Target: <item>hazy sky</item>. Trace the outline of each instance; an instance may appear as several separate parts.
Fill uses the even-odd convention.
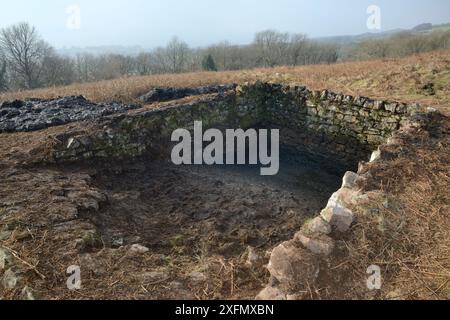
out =
[[[441,23],[450,22],[450,0],[271,0],[88,0],[3,0],[0,9],[0,28],[21,21],[26,21],[36,26],[43,37],[55,47],[119,45],[130,46],[137,45],[147,48],[165,45],[172,36],[176,35],[193,46],[202,46],[225,40],[235,43],[247,43],[252,41],[255,32],[271,28],[281,31],[306,33],[312,37],[337,35],[358,34],[368,32],[366,22],[369,16],[366,11],[369,5],[378,5],[381,9],[381,23],[382,31],[397,28],[409,28],[424,22]],[[66,9],[72,5],[78,5],[80,9],[80,28],[73,30],[66,26],[69,16]]]

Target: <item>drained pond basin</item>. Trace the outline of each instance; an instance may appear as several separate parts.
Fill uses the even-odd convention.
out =
[[[348,171],[357,171],[359,161],[369,161],[370,154],[408,119],[412,109],[401,103],[377,101],[362,97],[353,97],[327,92],[312,92],[303,87],[293,87],[264,83],[218,88],[218,93],[202,96],[192,102],[175,101],[160,108],[111,104],[96,105],[77,97],[67,100],[20,103],[15,107],[11,104],[3,114],[8,120],[3,125],[3,131],[28,131],[84,120],[86,125],[69,126],[51,138],[51,151],[45,161],[45,168],[52,177],[65,180],[60,189],[51,191],[58,196],[49,199],[53,214],[46,217],[65,216],[58,226],[67,237],[73,231],[77,238],[76,253],[80,264],[87,266],[91,282],[107,276],[95,263],[120,274],[133,273],[132,278],[146,290],[137,298],[254,298],[269,281],[275,281],[266,268],[273,248],[293,238],[307,221],[316,217],[324,209],[333,193],[340,188],[344,174]],[[182,128],[192,133],[195,121],[202,121],[205,130],[215,128],[223,132],[227,129],[278,129],[280,139],[280,161],[278,175],[262,177],[259,165],[174,165],[170,156],[174,144],[171,140],[172,131]],[[59,104],[68,109],[73,101],[81,101],[85,108],[73,108],[62,121],[48,121],[46,103],[61,117],[65,115]],[[129,247],[133,253],[148,253],[143,260],[127,251]],[[127,269],[115,270],[114,266],[129,262]],[[61,203],[61,212],[57,212],[57,205],[50,201]],[[72,223],[81,223],[82,231]],[[126,292],[126,284],[117,291]]]
[[[222,254],[227,257],[243,254],[248,246],[267,250],[277,243],[292,238],[306,220],[312,217],[324,207],[330,195],[339,188],[341,177],[324,171],[313,165],[290,163],[281,163],[279,175],[273,176],[260,176],[258,166],[175,166],[169,162],[155,161],[128,169],[118,175],[100,175],[96,180],[96,186],[108,196],[109,203],[96,214],[94,220],[99,227],[106,243],[113,246],[118,244],[139,242],[157,252],[166,254],[174,249],[174,245],[182,245],[187,251],[183,254],[190,255],[202,248],[206,248],[211,254]]]

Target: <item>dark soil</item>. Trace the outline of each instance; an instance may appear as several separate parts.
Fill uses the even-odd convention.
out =
[[[333,192],[339,188],[340,178],[308,167],[290,163],[281,164],[279,175],[272,177],[259,176],[259,167],[235,167],[176,166],[166,162],[152,162],[147,164],[130,165],[123,171],[105,173],[98,169],[94,181],[95,187],[108,197],[108,201],[99,211],[87,213],[82,217],[94,223],[106,248],[118,248],[138,243],[149,248],[153,256],[168,257],[177,268],[170,268],[171,281],[183,281],[186,274],[196,270],[203,270],[209,281],[220,279],[223,275],[219,268],[212,267],[217,260],[232,261],[236,268],[243,268],[248,247],[254,248],[261,258],[261,264],[240,270],[241,276],[248,280],[252,274],[258,274],[258,281],[246,281],[237,286],[240,292],[231,296],[227,289],[215,297],[228,299],[235,297],[252,298],[267,280],[264,265],[267,261],[266,252],[281,242],[292,238],[306,220],[317,215]],[[178,291],[167,285],[170,281],[163,281],[157,288],[159,298],[185,298],[185,290]],[[155,266],[147,265],[147,271],[155,270]],[[230,285],[221,284],[222,288]]]

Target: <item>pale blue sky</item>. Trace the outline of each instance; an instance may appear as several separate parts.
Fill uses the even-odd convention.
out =
[[[57,48],[68,46],[137,45],[148,48],[164,45],[175,34],[193,46],[202,46],[225,40],[235,43],[247,43],[251,41],[255,32],[271,28],[282,31],[306,33],[313,37],[367,33],[366,21],[368,17],[366,10],[369,5],[377,5],[381,7],[382,31],[397,28],[409,28],[424,22],[441,23],[450,22],[450,0],[278,0],[106,0],[4,0],[0,7],[0,28],[21,21],[27,21],[36,26],[44,38]],[[69,30],[66,26],[68,15],[65,8],[76,3],[81,9],[81,28],[77,30]]]

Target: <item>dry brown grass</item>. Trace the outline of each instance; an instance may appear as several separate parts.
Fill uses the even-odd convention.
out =
[[[113,100],[127,103],[136,102],[137,97],[147,92],[152,88],[164,86],[179,87],[229,83],[239,83],[258,80],[282,83],[305,85],[314,90],[328,89],[354,95],[362,95],[377,98],[393,99],[406,102],[419,102],[426,105],[434,105],[447,113],[450,109],[450,51],[439,51],[405,58],[342,63],[330,65],[319,65],[296,67],[283,67],[223,72],[205,72],[170,75],[159,75],[121,78],[113,80],[70,85],[70,86],[9,93],[0,95],[0,100],[22,99],[31,97],[44,98],[53,98],[58,96],[77,95],[83,95],[87,98],[96,102]],[[435,94],[431,95],[422,89],[428,83],[434,83]]]
[[[345,250],[348,254],[341,260],[336,262],[336,271],[349,276],[341,295],[345,298],[358,298],[397,299],[450,299],[450,195],[448,191],[450,184],[450,138],[448,132],[450,123],[448,119],[444,119],[442,125],[443,130],[439,135],[432,137],[426,131],[403,140],[403,145],[384,148],[384,161],[365,165],[365,170],[371,173],[370,185],[364,185],[365,190],[369,192],[369,199],[356,208],[358,219],[349,237],[345,241]],[[364,270],[371,265],[381,266],[383,281],[382,291],[369,292],[365,286],[367,277]]]

